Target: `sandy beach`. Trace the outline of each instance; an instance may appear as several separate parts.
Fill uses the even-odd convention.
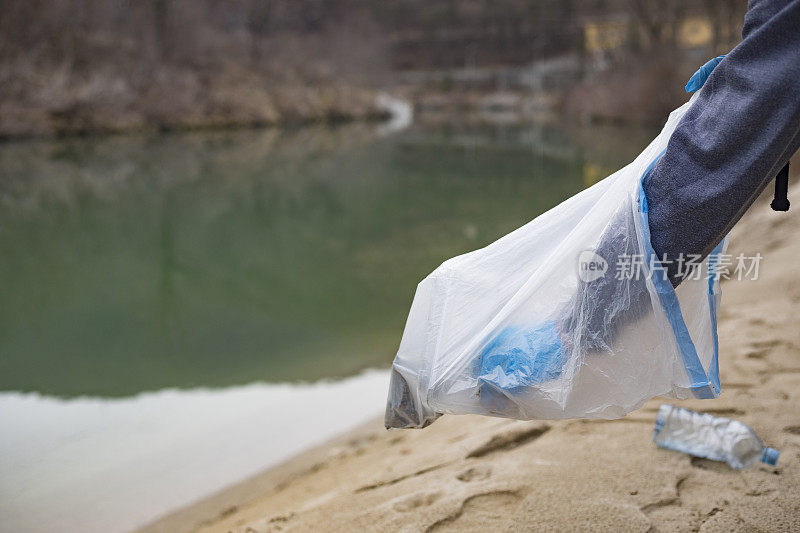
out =
[[[781,450],[780,461],[774,467],[759,463],[739,472],[723,464],[657,448],[651,440],[655,412],[665,400],[656,398],[634,413],[617,421],[516,421],[473,416],[446,416],[424,430],[386,431],[381,418],[302,454],[247,481],[153,523],[145,532],[416,531],[791,531],[800,531],[800,338],[797,315],[800,310],[800,284],[797,261],[800,256],[800,204],[785,213],[772,212],[768,206],[772,185],[735,228],[729,253],[763,254],[758,280],[724,281],[719,332],[723,392],[719,399],[675,402],[682,406],[745,421],[769,445]]]

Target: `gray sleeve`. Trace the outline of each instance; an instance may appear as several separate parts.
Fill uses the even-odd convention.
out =
[[[698,98],[678,125],[663,156],[647,177],[644,187],[649,206],[649,221],[653,248],[659,256],[673,261],[680,254],[699,254],[705,257],[724,237],[800,146],[800,0],[752,0],[743,27],[743,40],[717,65],[700,91]],[[666,266],[674,286],[678,282],[675,262]]]

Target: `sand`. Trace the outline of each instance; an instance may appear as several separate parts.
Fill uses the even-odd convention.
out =
[[[753,427],[766,443],[782,451],[776,467],[759,463],[743,471],[732,470],[728,465],[656,448],[651,440],[655,412],[665,400],[656,398],[637,411],[618,421],[516,421],[473,416],[446,416],[424,430],[386,431],[378,419],[344,436],[302,454],[280,466],[155,523],[144,531],[257,532],[288,531],[480,531],[800,531],[800,279],[800,204],[785,214],[770,211],[766,193],[735,228],[730,253],[763,254],[758,281],[724,281],[719,334],[723,393],[719,399],[672,402],[691,408],[739,419]]]

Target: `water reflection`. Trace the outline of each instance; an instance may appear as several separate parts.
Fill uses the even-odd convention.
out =
[[[254,384],[220,390],[167,390],[121,399],[80,398],[65,400],[14,392],[0,392],[0,527],[1,531],[34,533],[55,531],[112,533],[134,529],[175,508],[183,506],[235,482],[240,481],[318,441],[326,439],[377,414],[388,386],[388,372],[373,370],[341,381],[299,385],[281,384]]]
[[[445,258],[480,247],[524,223],[585,186],[586,166],[592,164],[591,177],[613,168],[639,151],[643,143],[628,139],[616,153],[592,142],[570,140],[570,132],[532,127],[472,128],[415,128],[387,137],[378,136],[367,126],[354,125],[331,130],[310,128],[282,134],[272,131],[213,132],[4,144],[0,146],[0,299],[0,390],[36,391],[63,396],[81,395],[120,396],[167,387],[222,386],[262,381],[276,382],[350,375],[366,367],[390,363],[416,283]]]

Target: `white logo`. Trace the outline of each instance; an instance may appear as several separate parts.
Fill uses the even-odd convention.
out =
[[[608,264],[606,260],[591,250],[587,250],[580,253],[578,259],[578,272],[581,280],[588,283],[603,277],[608,269]]]

